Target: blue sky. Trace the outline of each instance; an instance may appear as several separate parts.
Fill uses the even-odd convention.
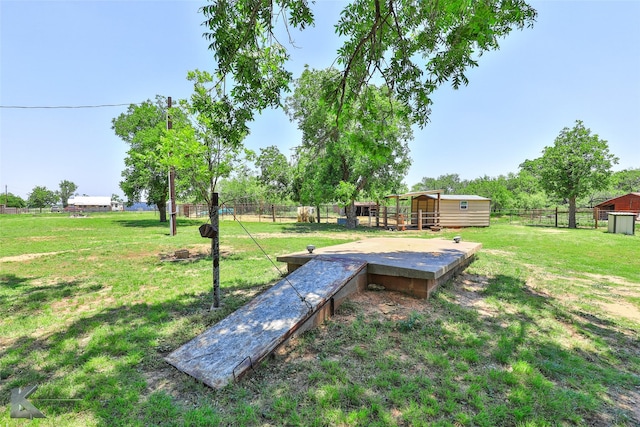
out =
[[[479,67],[468,72],[469,85],[456,91],[444,86],[435,93],[430,123],[422,130],[417,128],[410,146],[413,165],[405,180],[409,187],[424,178],[455,172],[465,179],[517,172],[520,162],[538,157],[565,127],[572,127],[577,119],[609,143],[610,151],[621,159],[615,170],[640,166],[640,1],[530,1],[540,14],[534,28],[514,32],[501,42],[501,50],[487,53],[479,59]],[[0,106],[76,106],[136,103],[162,95],[185,99],[192,91],[185,74],[192,69],[213,70],[213,58],[203,37],[202,16],[198,11],[205,1],[58,1],[0,0]],[[123,107],[56,109],[0,109],[0,189],[24,197],[37,185],[56,191],[61,180],[76,182],[79,193],[102,197],[122,193],[119,187],[127,146],[111,131],[111,120],[127,109]],[[344,2],[318,0],[315,5],[316,26],[294,36],[297,48],[291,50],[291,69],[297,77],[305,64],[322,69],[332,64],[339,41],[332,28]],[[281,110],[264,112],[251,126],[252,132],[244,143],[252,150],[276,144],[286,156],[301,140],[296,127]]]

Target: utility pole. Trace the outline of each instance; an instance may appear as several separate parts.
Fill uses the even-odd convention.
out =
[[[174,237],[177,233],[176,221],[177,211],[176,201],[175,184],[175,168],[172,166],[170,166],[168,178],[169,192],[170,202],[169,200],[170,222],[170,235]],[[172,106],[172,98],[168,97],[167,124],[167,130],[172,130],[172,123],[170,115],[169,110]]]

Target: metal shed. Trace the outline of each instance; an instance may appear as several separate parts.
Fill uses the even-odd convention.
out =
[[[614,233],[631,235],[635,234],[635,213],[629,212],[608,212],[608,233]]]

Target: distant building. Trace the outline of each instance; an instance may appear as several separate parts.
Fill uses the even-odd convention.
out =
[[[71,211],[95,212],[123,211],[122,203],[116,201],[112,201],[110,196],[74,196],[68,200],[68,205],[66,210]]]
[[[354,204],[356,212],[356,216],[368,216],[371,214],[375,214],[377,208],[377,204],[374,202],[355,202]]]
[[[123,210],[130,211],[153,211],[157,210],[157,209],[156,205],[152,205],[142,202],[135,202],[130,206],[126,206]]]

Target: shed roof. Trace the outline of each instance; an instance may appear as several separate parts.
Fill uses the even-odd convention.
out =
[[[69,205],[78,206],[111,206],[111,197],[107,196],[76,196],[69,199],[68,202]]]
[[[438,193],[441,200],[481,200],[490,201],[491,199],[483,197],[476,195],[467,195],[445,194],[441,194],[444,190],[424,190],[426,191],[411,192],[403,194],[397,195],[389,195],[385,198],[395,198],[404,199],[413,198],[417,197],[424,196],[434,199],[438,199]]]
[[[632,196],[640,198],[640,192],[632,192],[627,194],[610,199],[603,202],[595,206],[597,208],[603,205],[608,205],[614,203],[619,199],[624,198],[630,196]]]
[[[442,200],[471,200],[490,201],[491,199],[476,195],[441,195],[440,198]],[[435,200],[436,196],[432,195],[427,195],[427,197],[434,198]]]
[[[385,196],[385,198],[407,199],[411,197],[416,197],[424,195],[437,194],[441,193],[445,190],[423,190],[425,191],[412,192],[401,194],[393,194]]]

